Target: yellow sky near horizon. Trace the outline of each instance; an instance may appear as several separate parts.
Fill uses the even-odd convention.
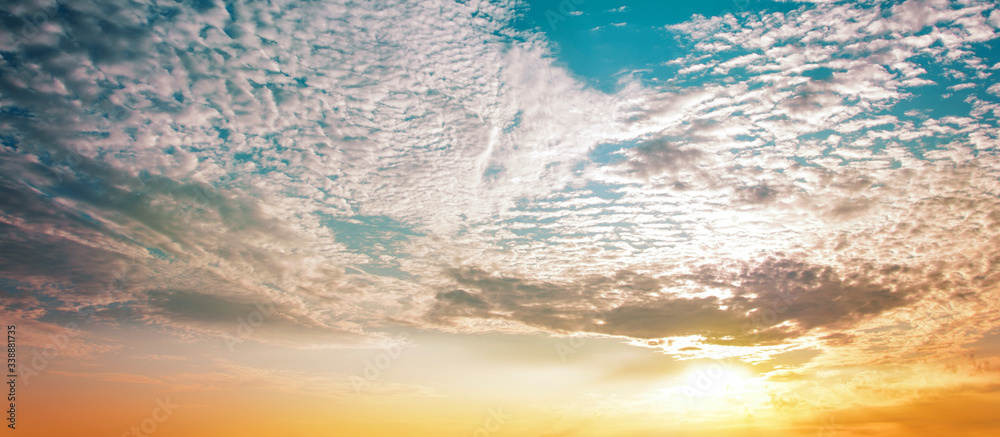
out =
[[[415,332],[406,335],[407,341],[381,348],[308,350],[246,344],[225,358],[213,355],[220,342],[155,339],[156,348],[177,354],[149,354],[150,340],[105,328],[99,335],[121,342],[115,350],[52,358],[18,390],[18,435],[119,436],[153,425],[157,405],[178,405],[155,429],[156,436],[278,435],[297,436],[593,436],[714,435],[721,436],[928,436],[960,431],[964,436],[993,435],[1000,425],[993,413],[1000,404],[1000,359],[978,359],[968,351],[941,361],[907,360],[848,366],[826,365],[825,353],[787,352],[753,364],[740,358],[687,358],[668,355],[658,348],[637,346],[623,339],[591,337],[554,337],[538,334],[458,334]],[[35,350],[30,344],[21,344],[22,355]],[[986,341],[969,349],[990,350]]]

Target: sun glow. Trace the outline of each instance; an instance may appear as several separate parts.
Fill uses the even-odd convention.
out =
[[[750,370],[738,364],[717,361],[693,366],[675,380],[675,386],[668,391],[682,409],[705,413],[717,418],[734,414],[741,415],[750,410],[758,410],[768,399],[764,382],[754,376]]]
[[[737,396],[753,390],[757,382],[749,370],[738,366],[718,363],[712,363],[707,365],[694,367],[686,373],[683,379],[685,383],[684,392],[686,396],[697,398],[713,398]]]

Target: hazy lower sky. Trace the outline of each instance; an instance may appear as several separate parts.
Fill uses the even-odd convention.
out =
[[[994,436],[1000,433],[1000,59],[1000,10],[986,0],[826,1],[707,0],[703,1],[418,1],[26,0],[0,4],[0,323],[16,331],[16,432],[19,436],[441,436],[510,437],[767,436]]]

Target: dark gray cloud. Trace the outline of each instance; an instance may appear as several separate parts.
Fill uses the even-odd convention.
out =
[[[291,243],[302,238],[267,216],[254,203],[228,196],[206,184],[178,182],[166,177],[149,175],[131,176],[104,163],[73,154],[54,145],[52,155],[73,157],[49,166],[8,150],[0,151],[0,278],[8,282],[0,295],[1,304],[9,310],[35,311],[32,316],[59,323],[81,319],[75,311],[84,309],[105,322],[129,324],[143,321],[182,329],[193,328],[219,333],[230,332],[240,316],[246,317],[252,309],[247,302],[273,302],[275,298],[262,287],[249,287],[217,270],[198,265],[199,257],[206,254],[253,266],[260,282],[275,281],[286,273],[275,253],[258,245]],[[273,318],[271,333],[282,332],[286,341],[359,341],[360,335],[329,327],[298,312],[296,317],[290,308]],[[313,291],[328,296],[338,290],[335,283]],[[340,275],[339,271],[324,269],[325,274]],[[203,294],[184,291],[192,289],[207,290]]]
[[[611,276],[590,276],[570,282],[554,282],[527,278],[494,276],[477,269],[452,270],[448,273],[454,281],[467,289],[438,294],[429,316],[434,322],[445,322],[456,317],[507,319],[550,330],[566,332],[580,331],[647,339],[674,336],[701,335],[713,343],[750,345],[771,344],[798,337],[819,330],[834,332],[852,327],[862,321],[890,310],[912,304],[933,291],[949,289],[956,284],[935,282],[935,274],[907,267],[866,264],[856,271],[845,272],[826,266],[816,266],[789,259],[770,259],[754,265],[744,265],[738,272],[709,266],[692,274],[659,277],[622,270]],[[732,296],[687,297],[669,292],[673,286],[694,283],[702,291],[712,289],[728,291]],[[833,342],[847,339],[834,335],[827,337]],[[985,278],[972,280],[980,284]]]
[[[470,317],[491,318],[490,310],[491,306],[479,297],[464,290],[454,290],[452,291],[438,293],[435,297],[436,301],[434,306],[428,313],[429,318],[436,323],[449,323],[449,319],[456,317]]]
[[[65,207],[56,202],[58,198],[47,193],[47,187],[30,185],[10,179],[7,175],[15,173],[17,169],[11,167],[9,161],[0,161],[0,166],[4,171],[0,176],[0,211],[7,222],[0,225],[0,272],[3,276],[20,280],[37,280],[70,287],[75,294],[92,295],[100,293],[114,277],[114,264],[127,258],[107,248],[102,242],[108,239],[123,241],[122,237],[82,211]],[[66,182],[58,185],[69,191],[84,184]],[[46,167],[32,165],[43,176],[53,176]],[[59,235],[74,235],[76,239],[65,238]]]
[[[693,166],[703,155],[702,151],[689,147],[683,147],[685,143],[678,139],[664,137],[647,141],[629,150],[629,158],[626,173],[645,179],[666,175],[674,176],[685,170],[691,170]]]
[[[297,306],[251,294],[233,294],[241,290],[214,290],[203,292],[189,290],[170,289],[166,290],[151,290],[145,293],[148,298],[141,308],[132,308],[130,312],[135,316],[149,322],[171,328],[196,329],[210,334],[236,336],[276,343],[297,344],[321,343],[351,344],[358,345],[364,343],[365,335],[334,327],[323,325],[302,315]],[[247,330],[248,325],[253,331]]]
[[[230,323],[240,317],[244,317],[258,309],[252,303],[244,299],[225,297],[212,294],[178,290],[151,290],[146,293],[149,298],[147,302],[152,309],[170,315],[173,320],[189,320],[214,324],[219,323]]]
[[[750,186],[737,188],[735,191],[735,199],[737,202],[741,202],[749,204],[768,204],[773,202],[780,196],[780,192],[777,190],[764,184]]]

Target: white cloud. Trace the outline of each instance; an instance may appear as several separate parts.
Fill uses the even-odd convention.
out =
[[[400,320],[421,324],[438,294],[457,287],[453,269],[478,269],[533,284],[577,284],[590,275],[606,278],[627,270],[671,285],[700,268],[723,271],[779,258],[859,276],[883,264],[918,271],[992,263],[998,231],[990,219],[998,189],[994,154],[996,102],[974,99],[970,118],[900,121],[891,110],[939,79],[920,66],[926,57],[968,80],[952,89],[979,85],[975,72],[993,61],[973,63],[969,43],[994,38],[995,11],[986,22],[982,1],[959,7],[911,0],[885,11],[832,2],[781,14],[695,18],[667,29],[698,43],[693,54],[676,62],[682,73],[704,72],[706,82],[691,87],[681,75],[654,89],[626,75],[614,95],[587,88],[555,62],[542,35],[512,30],[512,3],[409,2],[357,10],[340,3],[244,5],[198,12],[181,7],[171,22],[138,30],[118,58],[90,59],[85,43],[118,50],[110,37],[86,28],[67,30],[80,46],[11,71],[2,102],[46,114],[45,123],[9,125],[26,141],[51,140],[109,168],[71,167],[69,171],[105,175],[107,188],[120,187],[122,197],[69,198],[60,211],[81,211],[102,225],[101,231],[88,231],[82,217],[69,230],[7,214],[3,221],[44,241],[61,240],[109,251],[108,258],[132,260],[143,273],[136,295],[162,288],[218,284],[205,293],[236,304],[255,296],[281,302],[289,324],[300,324],[302,342],[315,345],[314,327],[360,336]],[[413,232],[391,247],[387,237],[371,247],[349,247],[350,236],[324,225],[326,218],[389,217]],[[176,322],[167,310],[149,303],[146,321],[193,330],[218,330],[210,321]],[[55,185],[53,174],[27,174],[32,162],[26,157],[6,174],[24,173],[17,191]],[[604,304],[647,298],[608,286],[576,298]],[[186,190],[209,184],[222,200],[200,206]],[[935,280],[932,273],[908,273],[890,277],[911,284]],[[919,159],[908,145],[926,139],[939,145]],[[144,247],[156,247],[176,258],[177,265],[156,259]],[[394,267],[401,277],[364,272],[366,266]],[[145,11],[117,17],[123,27],[140,23]],[[596,148],[626,149],[608,152],[608,162],[592,162]],[[102,115],[120,108],[125,120],[111,123]],[[85,3],[73,7],[96,16],[102,7]],[[138,207],[126,202],[129,193],[147,193]],[[144,169],[154,176],[148,185],[138,177]],[[978,265],[970,273],[994,274]]]

